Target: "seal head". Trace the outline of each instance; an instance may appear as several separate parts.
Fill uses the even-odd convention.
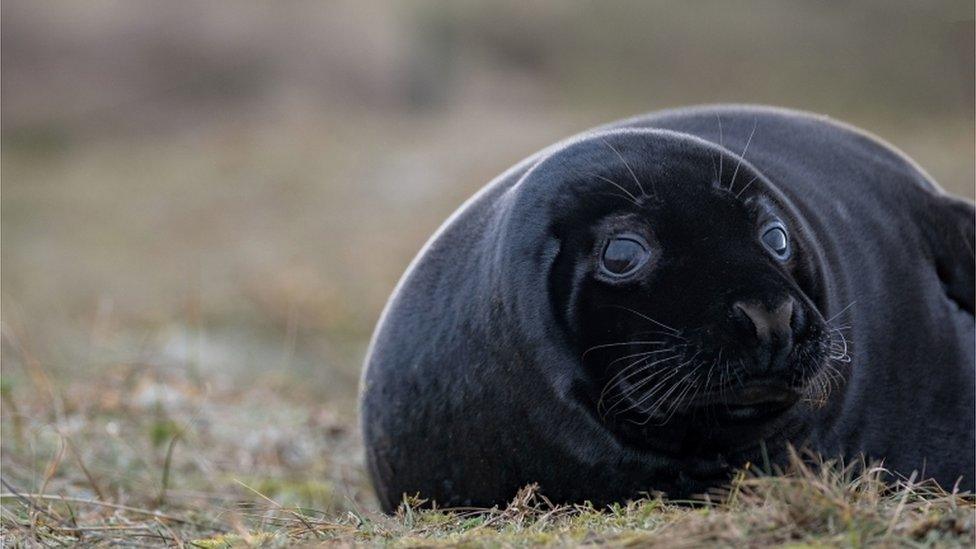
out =
[[[821,280],[799,212],[752,165],[726,150],[685,135],[659,130],[625,130],[588,136],[537,167],[523,181],[526,204],[538,199],[551,207],[544,217],[552,220],[548,229],[559,250],[550,270],[548,284],[552,312],[566,341],[582,360],[584,380],[580,387],[592,412],[610,429],[638,448],[685,455],[692,450],[726,451],[756,444],[771,433],[786,428],[796,407],[823,402],[835,371],[830,360],[842,358],[843,344],[832,336],[816,302]],[[546,173],[539,182],[532,175]]]

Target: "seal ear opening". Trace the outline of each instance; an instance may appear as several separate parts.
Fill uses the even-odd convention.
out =
[[[948,298],[970,315],[974,315],[974,294],[976,294],[976,257],[974,251],[976,236],[976,210],[971,202],[945,196],[940,198],[943,202],[937,210],[938,219],[930,219],[930,227],[926,232],[934,256],[936,271]]]

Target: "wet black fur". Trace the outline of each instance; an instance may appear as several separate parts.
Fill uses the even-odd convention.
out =
[[[552,501],[608,503],[655,491],[686,498],[727,480],[730,469],[748,462],[781,461],[787,443],[850,460],[862,452],[904,475],[916,470],[948,487],[974,488],[974,212],[972,204],[947,196],[912,161],[870,135],[825,118],[787,110],[741,106],[718,106],[654,113],[587,132],[539,152],[506,172],[463,206],[422,250],[395,291],[375,333],[363,378],[361,411],[368,466],[383,509],[393,510],[406,492],[434,500],[441,506],[502,505],[522,486],[535,481]],[[784,298],[794,299],[793,352],[772,372],[731,312],[732,303],[745,300],[773,307]],[[622,232],[639,234],[651,246],[651,259],[634,279],[620,283],[599,273],[599,257],[607,237]],[[772,376],[783,384],[786,400],[745,420],[729,418],[725,399],[754,379]],[[794,249],[789,261],[779,262],[762,248],[757,232],[772,218],[788,226]],[[653,373],[673,378],[636,406]],[[660,364],[638,354],[655,348],[675,358]]]

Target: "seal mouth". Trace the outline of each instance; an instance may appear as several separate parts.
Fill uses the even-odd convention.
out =
[[[800,399],[800,394],[796,389],[781,381],[769,380],[758,380],[749,382],[733,390],[706,394],[698,399],[699,403],[696,407],[706,409],[730,420],[755,420],[777,415],[787,410]]]

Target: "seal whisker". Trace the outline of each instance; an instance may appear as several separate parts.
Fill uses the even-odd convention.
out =
[[[625,193],[629,198],[632,203],[636,206],[640,206],[638,197],[619,184],[612,180],[604,176],[593,173],[588,174],[593,177],[597,178],[608,183],[612,185],[616,188]]]
[[[605,383],[604,382],[603,388],[600,392],[600,396],[597,400],[597,409],[599,409],[607,395],[618,383],[622,383],[634,376],[638,375],[652,367],[672,360],[681,355],[675,354],[673,355],[648,362],[649,358],[645,356],[638,359],[624,367]],[[636,389],[633,385],[631,388],[624,392],[623,397],[626,397],[629,392]],[[660,351],[663,352],[674,352],[674,347]],[[646,379],[637,384],[638,388],[647,381]],[[654,377],[658,372],[656,372],[647,377]],[[633,370],[633,368],[643,363],[643,365]]]
[[[698,383],[699,379],[700,378],[696,378],[696,390],[689,399],[689,402],[692,402],[696,399],[703,388],[707,387],[707,381],[713,369],[714,361],[712,362],[708,362],[709,366],[706,372],[706,383]],[[707,362],[702,361],[702,366]]]
[[[677,369],[671,369],[669,370],[662,370],[651,375],[636,386],[629,389],[625,395],[621,395],[615,398],[615,404],[607,410],[607,413],[614,411],[619,405],[627,401],[628,397],[633,394],[640,386],[654,378],[659,373],[665,373],[666,375],[655,382],[651,388],[645,392],[645,395],[652,395],[662,388],[666,387],[667,381],[679,374]],[[616,415],[619,415],[638,407],[642,401],[649,397],[645,396],[639,401],[631,401],[630,404],[621,410],[617,411]]]
[[[721,368],[719,389],[720,399],[723,403],[726,411],[730,410],[727,397],[726,399],[726,390],[731,388],[731,360],[726,359]]]
[[[637,357],[645,357],[656,354],[669,352],[673,352],[676,348],[672,347],[671,348],[655,350],[632,354],[620,357],[610,362],[603,367],[605,368],[609,368],[613,365],[624,360]]]
[[[663,426],[670,420],[673,414],[678,408],[681,400],[685,394],[691,387],[694,382],[687,382],[686,384],[684,379],[675,384],[675,387],[684,387],[676,397],[667,400],[667,405],[663,410],[663,414],[664,418],[660,421],[654,422],[654,426]],[[665,401],[666,396],[658,400],[656,406],[648,413],[642,422],[634,422],[638,425],[646,425],[652,419],[659,414],[661,406]]]
[[[738,198],[740,197],[742,193],[744,193],[746,189],[748,189],[751,184],[756,181],[759,177],[760,176],[756,175],[739,191],[736,193],[735,197]]]
[[[642,196],[648,196],[632,168],[622,155],[605,137],[600,137],[604,144],[612,150],[625,166],[635,182]],[[656,191],[655,194],[655,200],[656,198]]]
[[[656,325],[672,332],[675,337],[680,337],[681,332],[678,330],[633,309],[619,305],[602,305],[598,308],[618,308],[632,313]]]
[[[840,386],[843,382],[843,376],[831,360],[822,364],[820,370],[809,382],[803,394],[803,399],[814,406],[819,407],[825,405],[828,399],[829,395],[833,392],[835,385]],[[809,359],[809,352],[806,357]]]
[[[594,351],[609,348],[630,345],[646,345],[665,344],[666,342],[659,340],[644,340],[642,341],[631,341],[617,342],[597,345],[589,348],[584,351],[581,356],[581,359],[585,359],[587,355]]]
[[[733,189],[736,177],[742,162],[750,145],[757,128],[758,123],[758,119],[754,119],[753,127],[748,137],[742,153],[740,154],[731,180],[729,188],[729,193]]]
[[[825,323],[828,324],[852,307],[856,302],[858,300],[853,300],[846,306],[829,318],[825,320]]]
[[[731,370],[734,375],[741,386],[745,386],[745,382],[740,374],[740,370],[745,368],[744,363],[742,359],[738,359],[739,367]]]
[[[727,382],[726,377],[728,369],[728,359],[723,363],[721,359],[724,347],[720,347],[718,355],[716,360],[720,366],[719,369],[719,377],[718,384],[720,400],[725,401],[725,390]]]
[[[649,369],[681,357],[681,353],[675,353],[673,355],[648,362],[646,359],[637,361],[637,363],[643,363],[639,367],[632,371],[623,371],[636,365],[637,364],[631,364],[608,381],[606,385],[607,389],[611,389],[617,385],[643,373]],[[636,383],[631,383],[628,388],[620,393],[626,396],[646,385],[652,378],[661,372],[671,370],[665,370],[659,367],[656,371],[651,373]]]
[[[669,412],[664,420],[657,425],[664,425],[668,423],[684,403],[686,398],[693,387],[694,387],[694,391],[688,401],[693,401],[701,389],[700,379],[700,375],[695,375],[688,383],[686,389],[674,399]],[[693,372],[697,372],[700,367],[706,363],[701,362],[694,368]]]
[[[711,379],[714,371],[718,363],[718,358],[713,359],[712,363],[709,368],[707,372],[706,378],[704,384],[705,387],[710,387]]]
[[[622,403],[626,401],[628,397],[661,374],[665,374],[663,378],[656,381],[655,388],[677,374],[677,369],[661,369],[650,374],[644,379],[609,399],[612,403],[610,407],[604,410],[607,415],[618,407]],[[662,363],[678,357],[679,354],[657,362],[643,366],[636,371],[630,374],[624,378],[633,376],[653,365]],[[608,385],[604,390],[607,392],[614,387]],[[623,411],[630,410],[630,406]],[[601,402],[604,397],[601,394]]]
[[[611,196],[634,204],[639,206],[640,204],[634,203],[632,199],[626,196],[616,193],[606,192],[601,193],[592,193],[595,195],[607,196]]]
[[[831,354],[830,358],[836,360],[850,362],[850,356],[848,350],[848,342],[842,331],[838,330],[831,330],[829,333],[829,341],[830,339],[829,349]],[[835,333],[840,339],[839,342],[834,338]]]
[[[600,416],[605,418],[612,413],[621,405],[625,403],[628,399],[637,389],[635,388],[630,388],[625,392],[613,395],[605,399],[604,405]],[[658,379],[662,383],[674,376],[673,370],[663,370],[663,369],[649,375],[647,378],[649,380],[664,375]],[[632,407],[629,406],[613,415],[618,415],[625,412]]]
[[[677,388],[680,384],[694,373],[694,368],[677,382],[671,385],[671,386],[663,395],[659,396],[656,402],[660,403]],[[645,393],[645,395],[633,405],[639,407],[656,393],[656,392],[661,386],[660,381],[655,387]],[[673,372],[679,372],[683,366],[693,362],[700,353],[699,351],[689,359],[674,367]],[[652,412],[656,406],[652,408]]]
[[[828,362],[825,366],[823,371],[827,379],[827,383],[826,387],[828,391],[832,391],[835,382],[839,382],[843,379],[841,373],[837,367],[832,363]]]
[[[641,422],[632,422],[638,425],[645,425],[657,414],[661,407],[673,393],[695,374],[697,366],[690,370],[687,374],[671,385],[667,391],[656,398],[655,402],[645,414],[645,419]],[[635,407],[641,407],[645,401],[653,396],[653,392],[648,392],[648,394],[635,404]],[[693,361],[694,357],[682,364],[687,364]]]
[[[722,126],[721,117],[717,112],[715,115],[718,123],[719,135],[719,144],[724,150],[724,134]],[[724,155],[720,154],[719,157],[719,184],[723,183],[722,182],[723,168],[723,161]]]
[[[679,353],[668,357],[649,362],[645,359],[640,359],[624,368],[610,379],[604,386],[603,392],[600,397],[606,392],[613,388],[618,381],[624,381],[647,370],[655,366],[672,360],[679,357]],[[647,378],[634,385],[628,391],[638,388],[647,382]],[[641,363],[645,363],[633,372],[628,372],[629,369],[634,367]],[[656,372],[650,375],[656,375]]]
[[[615,385],[612,379],[606,383],[601,391],[597,401],[597,409],[602,418],[605,414],[605,406],[604,402],[608,393]],[[645,359],[638,359],[621,370],[621,371],[618,375],[641,363],[645,362]],[[629,374],[623,378],[625,379],[630,375]],[[612,397],[610,400],[615,401]]]
[[[664,425],[669,422],[672,417],[683,404],[685,399],[694,387],[697,394],[699,386],[698,382],[700,377],[697,373],[700,367],[704,365],[704,361],[698,363],[691,369],[690,376],[686,376],[685,388],[674,398],[670,399],[670,403],[666,409],[665,419],[655,425]]]
[[[645,331],[636,332],[632,335],[647,336],[652,336],[657,335],[679,341],[687,341],[687,339],[676,335],[670,332],[663,330],[643,330]]]

